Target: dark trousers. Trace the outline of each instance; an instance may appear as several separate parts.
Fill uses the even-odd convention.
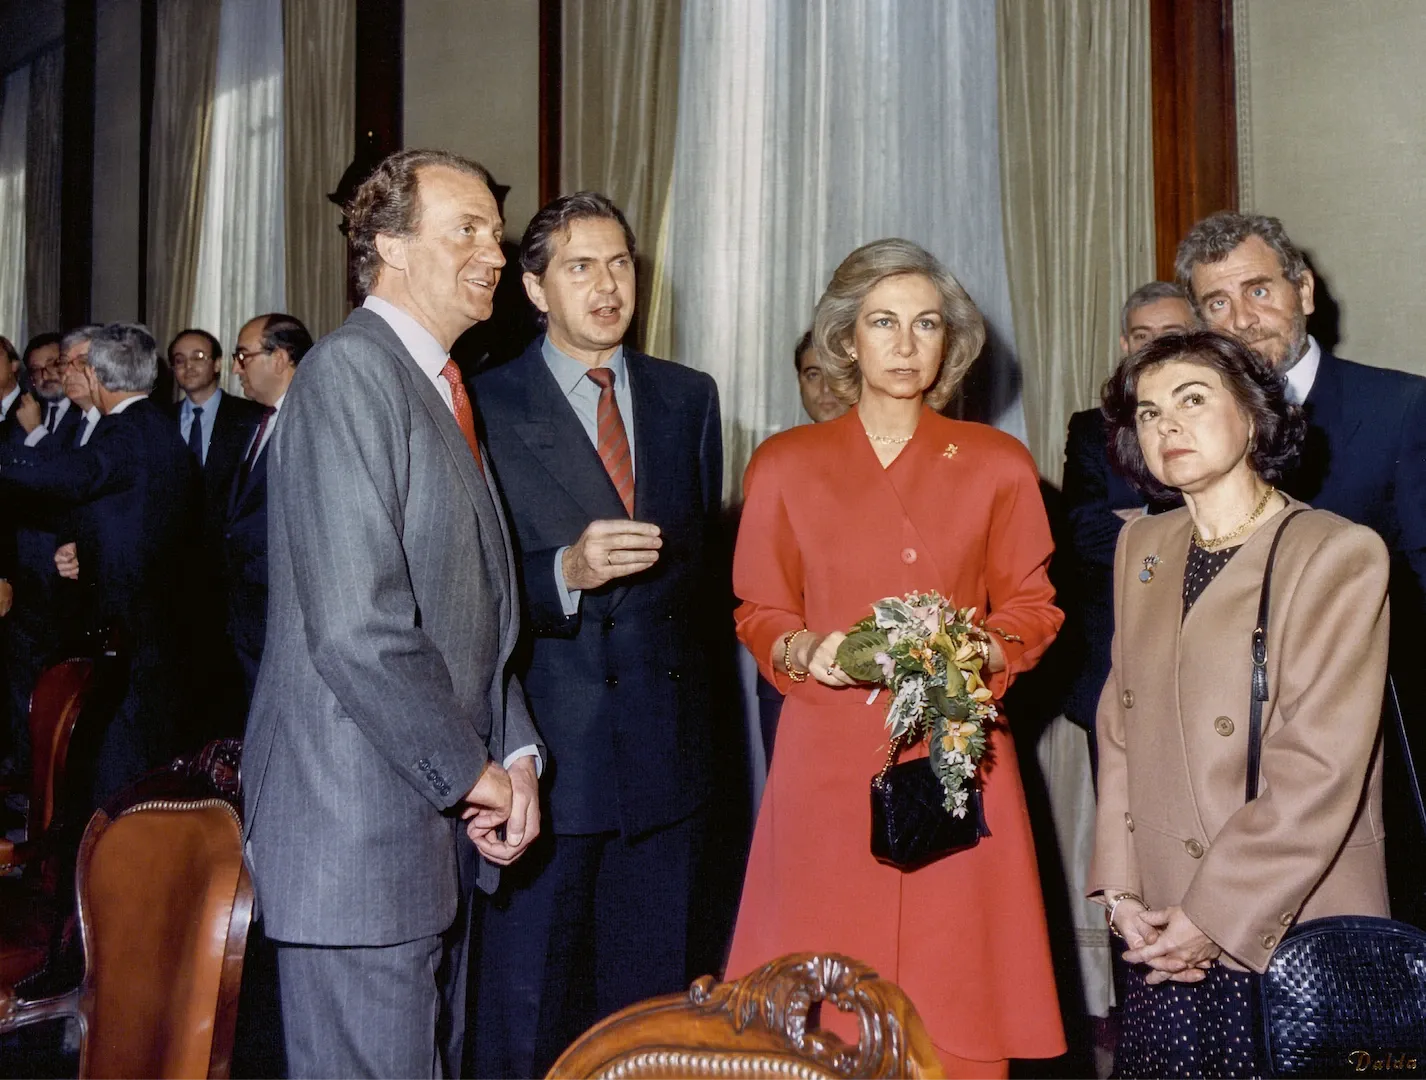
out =
[[[483,916],[474,1075],[485,1077],[542,1077],[567,1046],[593,1023],[644,998],[685,990],[690,891],[701,839],[701,815],[686,820],[630,842],[616,833],[542,836],[520,862],[505,871],[501,891],[487,903]]]
[[[28,721],[30,697],[39,676],[55,653],[58,644],[55,634],[46,632],[39,633],[22,623],[11,622],[5,641],[5,664],[8,695],[7,752],[13,756],[17,767],[25,774],[29,772],[31,751]]]

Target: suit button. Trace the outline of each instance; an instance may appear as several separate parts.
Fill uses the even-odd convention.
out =
[[[1234,724],[1231,718],[1224,716],[1218,716],[1214,722],[1215,729],[1218,734],[1225,737],[1232,735],[1234,728]]]
[[[1135,828],[1135,824],[1131,814],[1126,812],[1124,815],[1125,824],[1128,831],[1133,832]]]
[[[676,670],[669,670],[667,673],[669,679],[676,682],[681,680],[681,676],[680,672]]]
[[[615,628],[615,621],[612,617],[608,617],[603,620],[603,629],[607,632]]]
[[[1204,853],[1204,849],[1201,843],[1194,839],[1190,839],[1185,842],[1185,849],[1190,856],[1195,859],[1201,858]]]
[[[908,565],[914,564],[917,560],[918,554],[914,548],[908,547],[901,552],[901,557],[904,563]]]
[[[1273,935],[1269,934],[1262,937],[1262,945],[1264,949],[1271,950],[1277,945],[1277,938]]]
[[[1280,919],[1282,926],[1287,927],[1291,927],[1294,921],[1294,914],[1291,912],[1284,912]]]
[[[1134,706],[1134,695],[1132,691],[1126,689],[1121,695],[1121,704],[1126,709],[1132,709]]]
[[[606,683],[610,688],[618,686],[618,680],[617,676],[611,675],[606,678]]]

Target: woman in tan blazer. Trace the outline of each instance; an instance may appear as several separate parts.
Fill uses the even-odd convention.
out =
[[[1387,663],[1389,553],[1376,533],[1324,511],[1308,510],[1284,527],[1273,571],[1259,797],[1245,806],[1251,641],[1269,548],[1288,515],[1304,506],[1271,487],[1296,453],[1305,429],[1299,408],[1284,401],[1284,381],[1243,345],[1220,334],[1199,332],[1164,337],[1124,360],[1104,391],[1116,464],[1143,490],[1181,490],[1186,507],[1132,521],[1120,534],[1116,557],[1114,664],[1098,708],[1099,794],[1095,851],[1085,892],[1105,905],[1113,930],[1125,940],[1131,969],[1115,1073],[1121,1076],[1250,1076],[1255,1063],[1247,969],[1262,972],[1283,934],[1298,920],[1341,914],[1387,916],[1378,724]]]

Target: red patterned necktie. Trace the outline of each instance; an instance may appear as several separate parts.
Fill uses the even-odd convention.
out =
[[[483,472],[483,467],[475,427],[472,408],[457,365],[453,360],[448,359],[441,372],[450,387],[452,399],[452,406],[456,421],[470,447],[478,468]]]
[[[604,367],[596,367],[587,372],[588,377],[600,387],[597,414],[598,453],[628,514],[632,519],[634,508],[634,480],[631,450],[624,425],[615,396],[613,385],[615,376],[613,371]]]

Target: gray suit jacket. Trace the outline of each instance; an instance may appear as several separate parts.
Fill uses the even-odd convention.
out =
[[[360,308],[303,359],[269,446],[269,602],[264,656],[248,720],[243,776],[248,857],[269,935],[277,940],[324,945],[387,945],[443,932],[455,918],[460,877],[493,892],[499,870],[477,856],[458,819],[459,807],[487,761],[538,741],[520,686],[506,670],[518,633],[519,604],[509,536],[499,505],[447,406],[383,319]]]

